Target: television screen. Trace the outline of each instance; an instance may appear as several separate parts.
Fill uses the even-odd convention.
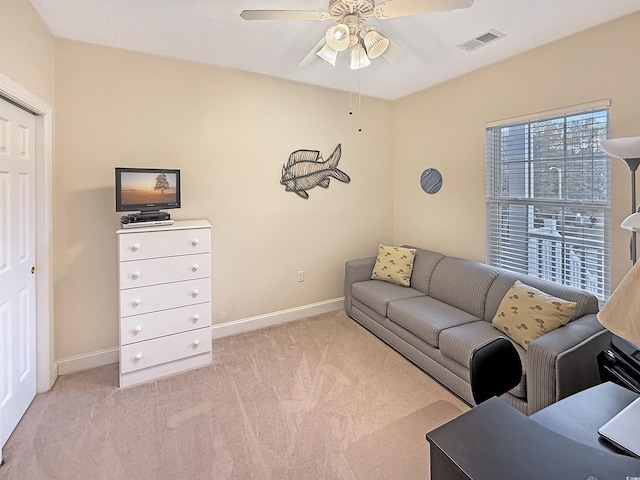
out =
[[[180,170],[176,169],[121,168],[115,168],[116,212],[135,211],[151,211],[180,208],[181,204],[180,189]]]

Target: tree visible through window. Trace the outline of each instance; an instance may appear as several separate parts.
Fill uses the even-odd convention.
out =
[[[604,107],[538,119],[488,127],[486,133],[487,201],[487,261],[492,265],[590,291],[604,301],[609,295],[609,248],[610,178],[608,157],[599,147],[598,140],[606,138],[608,126],[608,108]]]

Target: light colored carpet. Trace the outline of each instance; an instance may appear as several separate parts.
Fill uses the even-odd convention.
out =
[[[4,448],[5,465],[0,468],[2,480],[61,479],[68,480],[225,479],[294,480],[319,479],[371,480],[380,479],[429,479],[428,445],[424,433],[468,410],[468,406],[344,314],[343,310],[214,341],[214,360],[210,366],[119,391],[117,364],[60,377],[50,392],[38,395]]]

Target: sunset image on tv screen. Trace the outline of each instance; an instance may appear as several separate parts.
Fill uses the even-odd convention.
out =
[[[176,174],[168,173],[156,173],[142,172],[138,173],[130,172],[123,172],[121,180],[121,198],[122,204],[134,205],[145,204],[176,203]]]

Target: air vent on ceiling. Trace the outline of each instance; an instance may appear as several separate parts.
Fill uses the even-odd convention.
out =
[[[505,36],[506,35],[493,29],[490,30],[490,31],[476,37],[471,40],[458,45],[458,47],[464,50],[468,51],[472,51]]]

